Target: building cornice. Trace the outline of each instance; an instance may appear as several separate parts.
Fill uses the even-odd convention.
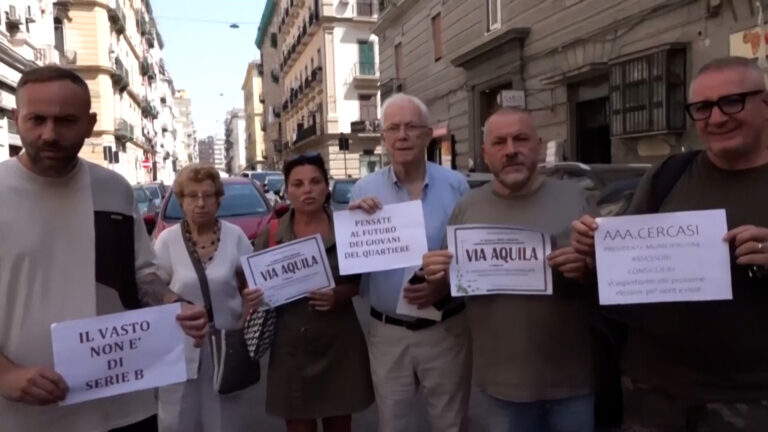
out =
[[[510,28],[493,35],[489,35],[471,44],[465,46],[450,58],[450,63],[456,67],[463,67],[468,63],[505,43],[515,39],[526,39],[530,33],[530,28]]]

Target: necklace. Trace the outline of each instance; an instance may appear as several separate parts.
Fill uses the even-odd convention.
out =
[[[191,245],[195,247],[193,254],[194,257],[205,266],[212,262],[218,249],[220,243],[221,231],[220,221],[217,222],[212,232],[213,238],[209,243],[202,244],[195,240],[188,223],[185,219],[183,223],[183,233]]]

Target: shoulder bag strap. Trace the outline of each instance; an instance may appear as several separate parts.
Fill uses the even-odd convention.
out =
[[[653,213],[658,212],[666,199],[680,179],[699,154],[701,154],[701,150],[695,150],[673,155],[663,161],[654,174],[651,180],[651,187],[648,208],[648,212]]]
[[[277,245],[277,233],[279,225],[279,219],[272,219],[269,223],[269,230],[268,247],[273,247]]]
[[[198,278],[200,285],[205,305],[207,315],[210,326],[215,327],[215,325],[210,292],[207,276],[203,267],[194,250],[194,249],[185,233],[187,222],[182,220],[181,233],[185,246]]]

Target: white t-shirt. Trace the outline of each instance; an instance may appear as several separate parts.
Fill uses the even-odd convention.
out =
[[[240,257],[253,252],[253,248],[244,232],[238,226],[221,220],[220,243],[212,261],[205,268],[210,291],[215,324],[218,329],[232,329],[239,328],[243,310],[243,305],[236,277],[236,271],[240,266]],[[160,233],[155,245],[159,275],[175,293],[194,304],[204,307],[204,302],[198,278],[183,241],[180,223]],[[196,377],[199,363],[199,349],[194,348],[192,339],[187,338],[187,368],[190,378]]]
[[[53,179],[37,176],[22,166],[16,158],[0,163],[0,352],[16,364],[24,366],[53,366],[50,324],[57,322],[95,316],[97,312],[97,295],[95,259],[94,207],[88,165],[81,160],[73,172],[64,179]],[[0,396],[0,432],[37,432],[47,430],[63,432],[101,432],[149,417],[156,411],[151,392],[139,392],[65,407],[54,405],[39,407],[8,401]]]

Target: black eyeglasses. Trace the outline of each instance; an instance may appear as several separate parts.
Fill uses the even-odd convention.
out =
[[[734,115],[744,110],[746,100],[749,96],[753,96],[762,94],[766,91],[761,89],[740,93],[722,96],[715,101],[703,101],[686,104],[685,109],[690,118],[695,121],[702,121],[710,118],[712,110],[716,105],[724,115]]]

